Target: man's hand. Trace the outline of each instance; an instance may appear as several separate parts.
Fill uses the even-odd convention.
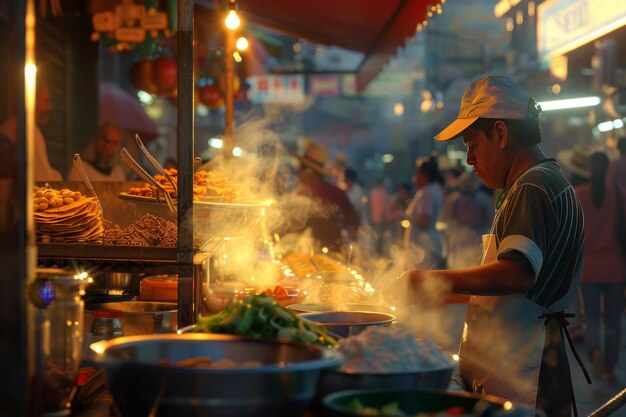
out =
[[[431,308],[445,304],[450,293],[451,285],[441,271],[417,270],[410,270],[402,273],[394,282],[384,294],[387,299],[391,302],[400,305],[418,305],[425,308]]]

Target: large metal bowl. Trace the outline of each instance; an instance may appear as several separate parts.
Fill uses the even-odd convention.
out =
[[[123,417],[165,416],[258,417],[300,416],[312,400],[322,370],[339,366],[340,361],[338,352],[315,346],[275,339],[259,339],[230,335],[206,334],[185,334],[181,335],[155,335],[117,338],[95,346],[100,353],[95,360],[96,364],[105,368],[108,381],[108,388]],[[211,368],[183,368],[159,365],[159,361],[166,359],[174,363],[187,359],[208,357],[214,360],[227,358],[239,363],[251,360],[259,361],[263,364],[257,367]]]
[[[122,290],[131,288],[132,284],[132,274],[127,272],[106,272],[102,273],[98,273],[93,276],[93,282],[87,287],[87,291],[94,290]]]
[[[306,313],[313,313],[329,311],[366,312],[375,312],[386,313],[394,315],[396,311],[395,307],[390,307],[383,305],[359,303],[343,303],[329,304],[307,303],[295,303],[287,306],[287,308],[297,314]]]
[[[411,390],[381,389],[379,390],[364,390],[344,391],[326,396],[323,400],[324,416],[331,417],[351,417],[363,415],[349,409],[349,404],[357,400],[365,406],[379,409],[391,403],[396,403],[401,410],[408,415],[437,413],[437,415],[448,416],[445,411],[453,407],[460,407],[468,414],[475,416],[530,417],[536,415],[532,411],[513,405],[500,397],[455,392]]]
[[[366,389],[400,389],[440,390],[447,389],[450,383],[453,371],[453,365],[433,368],[427,368],[419,370],[389,373],[379,373],[348,372],[338,369],[330,369],[324,372],[320,381],[317,396],[321,396],[339,391],[347,390]]]
[[[317,323],[321,325],[331,332],[341,337],[346,337],[357,334],[370,326],[390,326],[395,319],[394,315],[388,313],[384,313],[367,311],[325,311],[317,313],[303,313],[298,315],[301,317]]]
[[[177,331],[177,315],[178,305],[175,303],[157,302],[135,301],[122,301],[87,305],[85,309],[84,331],[86,335],[90,332],[91,324],[93,320],[91,314],[92,310],[105,309],[122,310],[122,316],[121,320],[124,333],[125,336],[159,333],[172,333]]]

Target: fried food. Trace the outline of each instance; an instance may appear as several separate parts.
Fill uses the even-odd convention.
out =
[[[242,190],[240,186],[230,183],[227,179],[224,174],[214,171],[199,170],[194,174],[193,185],[193,195],[194,201],[221,202],[230,202],[239,201],[244,198]],[[145,182],[143,187],[131,187],[127,192],[127,194],[156,198],[157,194],[157,188]],[[177,194],[171,181],[164,175],[157,174],[153,177],[166,191],[173,199],[177,199]],[[174,183],[178,184],[178,174],[177,170],[173,168],[165,171],[172,179]]]

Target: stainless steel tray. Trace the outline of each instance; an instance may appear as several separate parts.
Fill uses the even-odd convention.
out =
[[[58,259],[67,260],[102,261],[135,262],[166,263],[173,263],[177,262],[177,247],[169,247],[134,246],[116,245],[107,245],[95,243],[75,243],[71,244],[61,243],[38,243],[38,260],[54,260]],[[195,250],[194,259],[194,264],[200,264],[203,260],[212,255],[222,243],[224,239],[214,238],[207,238],[201,246]]]
[[[248,202],[193,201],[194,219],[194,230],[204,235],[228,237],[238,236],[246,233],[255,226],[273,205],[273,201]],[[140,213],[149,213],[176,222],[178,213],[171,211],[164,200],[158,201],[153,197],[138,196],[123,192],[119,194],[119,198],[125,201],[131,210],[135,210]]]

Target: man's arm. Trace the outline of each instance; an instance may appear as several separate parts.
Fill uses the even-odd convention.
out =
[[[411,298],[420,299],[424,297],[424,292],[433,285],[425,285],[425,280],[441,280],[452,294],[479,295],[509,295],[523,292],[532,286],[534,282],[534,275],[528,267],[518,260],[509,258],[502,258],[479,266],[456,270],[411,270],[403,273],[398,283],[407,285],[410,292]]]

